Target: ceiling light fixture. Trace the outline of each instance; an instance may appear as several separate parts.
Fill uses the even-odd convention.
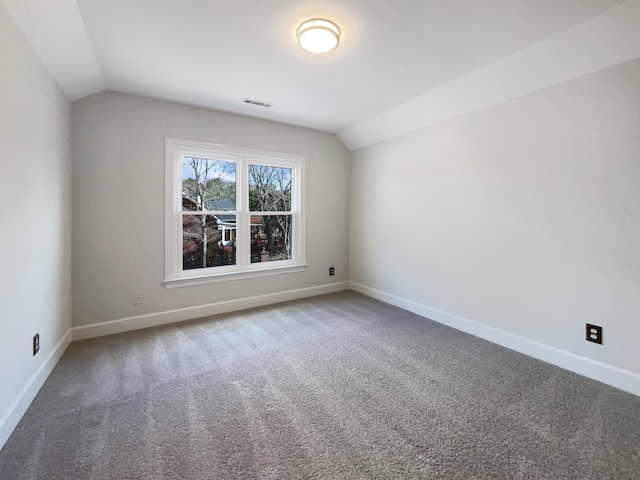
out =
[[[333,23],[327,20],[321,19],[314,19],[303,22],[297,29],[297,38],[298,42],[303,49],[312,53],[327,53],[333,50],[339,45],[341,32],[338,27]]]

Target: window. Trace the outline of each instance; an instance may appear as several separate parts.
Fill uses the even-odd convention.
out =
[[[305,257],[303,196],[304,156],[167,138],[166,143],[166,245],[165,286],[170,287],[206,283],[230,279],[300,271],[306,268]]]

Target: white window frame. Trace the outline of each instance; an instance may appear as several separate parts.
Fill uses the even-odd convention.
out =
[[[303,271],[307,268],[306,257],[304,193],[305,189],[304,181],[305,157],[301,155],[275,152],[182,139],[165,138],[165,275],[164,284],[166,288],[171,288]],[[236,162],[236,211],[224,212],[236,215],[236,265],[221,266],[197,269],[183,270],[182,233],[182,160],[185,156],[216,159]],[[256,164],[291,168],[292,195],[290,212],[268,212],[272,214],[292,215],[291,247],[292,251],[292,259],[267,262],[251,263],[250,224],[250,217],[260,213],[249,211],[248,197],[249,189],[248,173],[250,164]]]

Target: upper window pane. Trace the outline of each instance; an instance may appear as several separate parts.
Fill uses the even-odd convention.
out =
[[[236,166],[235,162],[184,156],[182,160],[182,210],[193,211],[231,211],[236,210]]]
[[[291,201],[292,197],[291,188],[292,169],[290,168],[249,164],[249,203],[250,211],[291,211]]]

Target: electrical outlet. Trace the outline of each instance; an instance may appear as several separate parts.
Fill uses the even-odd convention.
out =
[[[143,304],[143,297],[142,293],[134,293],[134,297],[133,304],[136,305]]]
[[[329,271],[329,275],[332,276],[336,273],[335,272],[334,267],[330,267]]]
[[[601,326],[594,325],[586,323],[586,340],[594,343],[601,344],[603,343],[603,331]]]
[[[38,332],[33,338],[33,356],[34,356],[39,352],[40,344],[40,337]]]

